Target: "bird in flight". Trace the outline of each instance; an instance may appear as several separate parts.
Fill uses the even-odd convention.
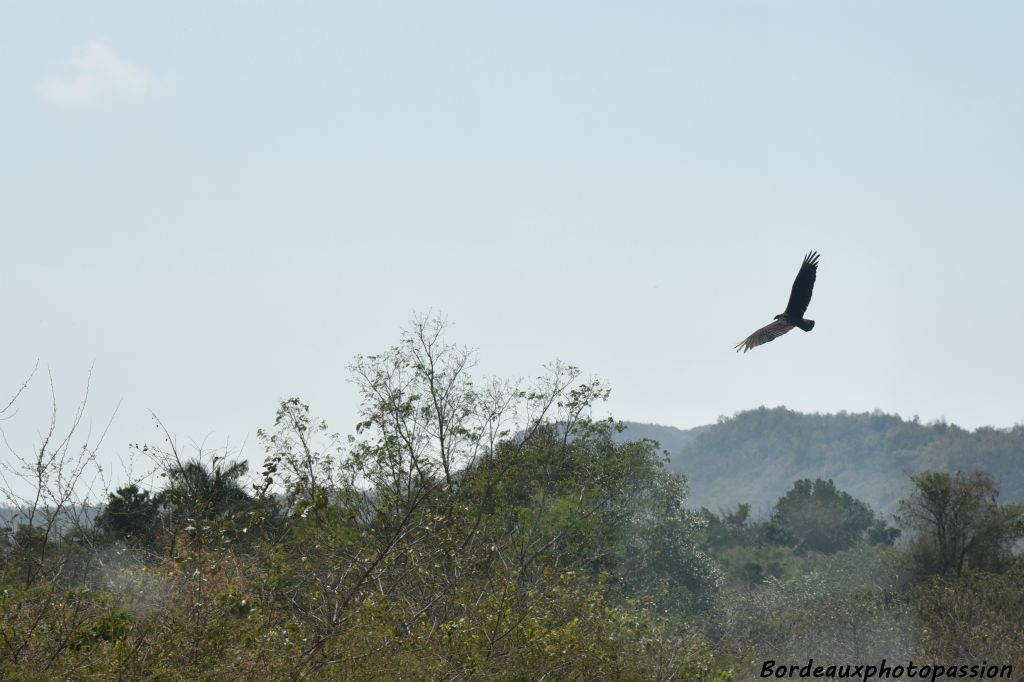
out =
[[[806,255],[793,284],[788,304],[784,312],[774,317],[775,321],[759,329],[735,346],[735,350],[746,352],[751,349],[774,340],[797,326],[807,333],[812,330],[815,324],[814,320],[802,319],[810,301],[816,277],[819,254],[813,251]]]

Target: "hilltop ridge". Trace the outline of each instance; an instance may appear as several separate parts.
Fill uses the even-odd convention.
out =
[[[927,470],[951,471],[981,469],[1000,482],[1002,502],[1024,501],[1024,424],[1006,429],[987,427],[969,430],[943,422],[927,423],[877,411],[866,413],[805,414],[780,407],[762,407],[719,419],[718,423],[687,429],[628,421],[620,438],[631,440],[641,437],[656,439],[671,456],[667,468],[687,475],[690,492],[686,503],[691,507],[730,508],[746,501],[757,515],[767,514],[776,500],[788,490],[796,479],[807,478],[833,479],[838,487],[885,514],[891,514],[912,485],[908,475]]]

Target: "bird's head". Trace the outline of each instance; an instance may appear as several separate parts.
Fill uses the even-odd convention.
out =
[[[773,317],[775,318],[772,319],[778,320],[782,319],[784,316],[784,314],[779,314]]]

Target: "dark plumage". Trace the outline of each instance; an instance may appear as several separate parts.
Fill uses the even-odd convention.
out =
[[[786,311],[774,317],[775,321],[759,329],[735,346],[736,350],[745,352],[753,348],[771,341],[790,331],[795,326],[806,332],[812,331],[815,321],[802,318],[810,302],[816,277],[819,254],[813,251],[806,255],[794,281]]]

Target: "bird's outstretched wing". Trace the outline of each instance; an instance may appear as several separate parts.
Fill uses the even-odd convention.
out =
[[[734,347],[738,353],[741,349],[744,353],[749,350],[760,345],[767,343],[783,335],[792,329],[794,326],[783,319],[779,319],[759,329]]]
[[[792,319],[799,319],[803,317],[811,299],[816,276],[819,254],[813,250],[805,256],[800,269],[794,281],[785,314]]]

